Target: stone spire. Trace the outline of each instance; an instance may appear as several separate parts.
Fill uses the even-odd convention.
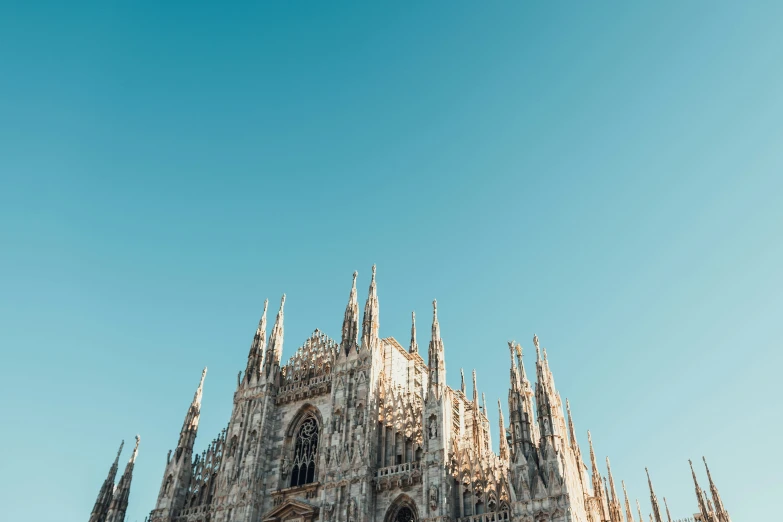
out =
[[[638,499],[637,497],[636,502],[638,514],[639,522],[643,522],[644,521],[640,506],[640,504]]]
[[[88,522],[103,522],[106,516],[111,503],[114,487],[114,483],[118,467],[119,458],[124,445],[124,441],[122,441],[114,461],[100,490]]]
[[[284,306],[286,298],[284,293],[281,298],[281,302],[269,341],[266,355],[264,363],[264,372],[268,378],[273,368],[279,368],[282,355],[284,336]]]
[[[461,386],[461,390],[464,396],[465,394],[466,396],[466,390],[464,372],[463,368],[460,368]]]
[[[672,520],[666,499],[666,497],[663,497],[664,504],[668,522],[672,522]]]
[[[411,340],[409,349],[409,353],[414,354],[418,354],[418,344],[416,338],[416,329],[415,314],[415,310],[412,314],[411,338]]]
[[[515,346],[515,341],[509,341],[508,344],[510,355],[510,390],[516,391],[517,393],[521,392],[521,383],[519,373],[516,362],[514,358]]]
[[[622,512],[618,496],[616,491],[615,484],[613,479],[609,457],[607,455],[606,461],[608,476],[608,480],[611,494],[611,498],[609,506],[610,518],[613,522],[622,522]]]
[[[629,500],[624,482],[625,481],[621,481],[621,483],[624,494],[625,510],[626,522],[634,522],[634,521]],[[639,521],[642,522],[644,521]]]
[[[692,462],[689,458],[689,463],[692,473],[695,489],[699,507],[699,512],[701,515],[703,520],[705,521],[709,520],[708,516],[709,512],[704,497],[703,493],[698,483],[698,481],[693,468]]]
[[[200,381],[192,401],[185,418],[181,432],[178,447],[178,451],[182,448],[188,448],[192,451],[194,441],[197,433],[200,416],[200,410],[203,392],[203,386],[207,370],[206,366],[202,372]]]
[[[503,461],[507,461],[509,457],[508,443],[506,437],[506,431],[504,423],[503,411],[502,406],[500,399],[498,399],[499,425],[499,456]]]
[[[647,475],[650,492],[650,496],[653,512],[654,518],[654,522],[663,522],[662,519],[659,505],[653,487],[650,477],[649,472],[647,468],[644,469]]]
[[[171,516],[185,505],[188,486],[191,480],[193,471],[192,458],[193,449],[198,430],[204,380],[208,370],[204,367],[199,384],[185,418],[177,446],[174,452],[170,452],[167,458],[165,471],[155,508],[150,515],[150,521],[156,521],[169,520]]]
[[[709,482],[711,495],[715,510],[715,515],[717,518],[717,522],[732,522],[729,514],[725,508],[717,488],[714,483],[705,457],[702,458],[706,469]]]
[[[553,439],[558,438],[565,440],[565,422],[562,411],[562,404],[556,389],[553,376],[549,366],[545,350],[543,360],[540,356],[540,352],[537,335],[533,337],[538,357],[536,362],[537,378],[535,390],[538,413],[538,424],[544,438],[549,438],[555,448],[561,446]]]
[[[593,492],[594,496],[598,498],[601,509],[601,520],[609,520],[608,505],[608,500],[605,496],[604,488],[602,488],[602,478],[597,463],[595,455],[590,431],[588,429],[588,440],[590,451],[590,455],[592,470],[592,478]]]
[[[362,328],[362,349],[369,350],[380,347],[379,330],[379,306],[377,294],[376,279],[376,266],[373,264],[371,282],[365,307]]]
[[[533,403],[533,389],[525,374],[521,345],[512,341],[509,346],[512,362],[509,393],[509,410],[513,451],[520,445],[526,457],[530,456],[532,451],[538,444],[540,440],[539,428],[536,421],[536,415]],[[513,354],[517,355],[515,364]]]
[[[481,393],[482,401],[482,410],[485,416],[488,416],[488,412],[486,404],[486,400],[485,393],[483,392]]]
[[[358,305],[356,284],[357,272],[354,270],[352,286],[349,296],[349,300],[345,310],[344,319],[342,329],[341,352],[345,355],[358,351]]]
[[[244,381],[249,384],[256,382],[260,376],[263,365],[263,359],[266,346],[266,333],[268,298],[264,302],[263,312],[260,320],[250,348],[248,358]]]
[[[569,400],[566,398],[566,406],[568,423],[569,433],[570,446],[579,463],[581,469],[581,451],[577,442],[576,437],[574,426],[571,413]]]
[[[106,522],[124,522],[125,516],[127,509],[129,496],[131,485],[133,469],[138,452],[140,437],[136,435],[136,443],[132,454],[127,464],[124,472],[115,490],[109,510],[106,518]]]
[[[442,389],[446,384],[444,346],[441,336],[437,313],[437,301],[433,299],[433,311],[432,336],[429,345],[428,355],[429,379],[430,394],[434,394],[435,397],[440,398]]]

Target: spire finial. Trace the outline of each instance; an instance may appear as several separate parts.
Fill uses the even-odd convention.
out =
[[[194,395],[193,403],[200,406],[203,392],[203,386],[205,378],[207,371],[207,367],[203,368],[199,384],[196,391]]]
[[[418,353],[418,346],[416,338],[416,320],[415,311],[413,311],[411,315],[412,322],[411,331],[411,340],[409,350],[410,353]]]
[[[433,313],[432,336],[432,340],[440,340],[440,334],[439,323],[437,313],[437,300],[433,300]]]
[[[538,338],[536,334],[534,334],[533,338],[533,342],[535,347],[537,356],[537,360],[540,360],[541,356],[539,342]]]
[[[484,414],[488,416],[488,413],[486,404],[486,400],[484,392],[483,391],[481,395],[482,397],[482,406],[484,413]]]
[[[476,371],[474,368],[472,372],[473,384],[473,400],[474,404],[478,405],[478,395],[477,386],[476,375]]]
[[[464,372],[463,368],[460,368],[461,384],[461,390],[464,396],[466,394],[466,390],[465,381]]]
[[[137,457],[140,440],[140,436],[137,434],[135,437],[135,446],[133,452],[129,461],[129,463],[134,463]]]
[[[353,288],[356,288],[356,282],[358,274],[358,271],[355,270],[353,273]]]
[[[119,459],[119,458],[124,446],[124,440],[122,440],[117,453],[115,460],[115,465],[116,465]]]
[[[373,264],[372,269],[372,280],[375,280],[376,270],[376,266],[377,265]]]

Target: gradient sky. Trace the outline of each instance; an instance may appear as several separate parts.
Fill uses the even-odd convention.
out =
[[[4,520],[85,520],[122,438],[126,462],[135,433],[142,437],[126,521],[141,521],[154,506],[168,450],[173,447],[203,366],[208,366],[198,451],[228,423],[237,372],[243,368],[265,297],[274,305],[287,292],[284,359],[317,327],[337,339],[354,269],[358,270],[362,308],[373,262],[378,264],[381,334],[408,343],[410,311],[420,313],[419,344],[425,350],[432,299],[437,297],[450,385],[459,386],[459,368],[475,369],[490,406],[508,396],[508,339],[521,341],[529,374],[535,369],[531,337],[537,333],[548,354],[561,396],[569,398],[584,453],[590,428],[600,460],[611,456],[614,476],[649,510],[645,465],[677,518],[697,510],[687,459],[706,457],[734,520],[759,520],[780,509],[783,415],[779,404],[783,302],[783,42],[781,2],[514,3],[457,2],[409,3],[282,2],[227,5],[143,2],[11,2],[0,5],[0,326],[3,469],[0,496]],[[497,449],[497,411],[491,406],[492,434]]]

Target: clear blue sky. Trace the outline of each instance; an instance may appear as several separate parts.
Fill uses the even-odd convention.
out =
[[[0,5],[0,326],[3,470],[0,476],[0,503],[6,520],[85,520],[120,441],[142,435],[127,521],[141,521],[154,506],[168,449],[173,447],[203,366],[208,366],[198,450],[228,421],[237,371],[242,369],[264,301],[287,293],[284,358],[317,327],[337,339],[354,269],[359,270],[360,300],[365,300],[371,264],[377,263],[382,335],[408,340],[411,309],[428,319],[431,299],[438,298],[450,385],[459,385],[459,367],[477,368],[479,388],[492,404],[508,390],[508,339],[518,339],[526,349],[527,371],[533,372],[532,334],[547,347],[558,390],[570,399],[582,449],[591,428],[599,458],[610,455],[614,474],[650,510],[644,468],[649,465],[659,498],[666,495],[675,517],[690,515],[696,506],[687,459],[706,455],[734,520],[757,520],[780,510],[782,416],[779,402],[783,303],[783,31],[783,2],[664,2],[537,5],[531,2],[319,3],[234,4],[130,2],[11,2]],[[497,414],[492,407],[493,435],[497,447]],[[425,347],[427,326],[421,324],[419,344]]]

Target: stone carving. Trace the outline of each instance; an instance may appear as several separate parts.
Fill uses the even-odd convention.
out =
[[[325,522],[329,522],[331,521],[334,508],[334,504],[330,502],[324,502],[324,503],[322,507],[324,515],[324,520]]]
[[[432,511],[436,510],[438,506],[438,489],[436,485],[431,485],[429,489],[429,506]]]

